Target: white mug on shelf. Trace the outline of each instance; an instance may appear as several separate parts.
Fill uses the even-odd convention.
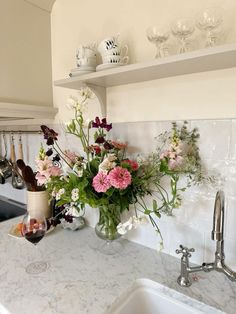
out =
[[[82,67],[84,66],[89,67],[87,66],[92,67],[96,67],[97,61],[96,57],[85,57],[77,59],[77,67]]]
[[[101,56],[111,55],[124,56],[126,56],[128,53],[128,46],[126,45],[122,45],[124,46],[119,46],[115,48],[113,48],[109,50]]]
[[[96,57],[96,47],[94,42],[93,44],[87,45],[80,45],[76,52],[76,58],[79,59],[87,57]]]
[[[112,36],[105,39],[101,41],[99,45],[98,46],[98,50],[102,55],[108,52],[109,50],[117,48],[119,46],[118,42],[118,38],[119,34],[118,36]]]
[[[113,55],[107,55],[102,57],[103,63],[120,64],[127,64],[129,60],[129,57],[127,56],[121,57],[123,56]]]

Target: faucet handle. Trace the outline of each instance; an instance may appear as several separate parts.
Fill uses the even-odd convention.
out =
[[[176,253],[179,254],[181,254],[182,253],[184,257],[191,257],[190,251],[191,252],[195,252],[195,249],[194,248],[190,248],[190,249],[182,245],[178,246],[180,247],[180,249],[176,249]]]

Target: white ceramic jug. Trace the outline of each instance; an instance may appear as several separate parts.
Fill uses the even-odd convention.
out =
[[[27,191],[27,210],[29,213],[38,212],[42,212],[46,218],[48,218],[52,217],[52,212],[49,205],[49,199],[48,192],[46,191],[37,191],[35,192],[31,191]]]

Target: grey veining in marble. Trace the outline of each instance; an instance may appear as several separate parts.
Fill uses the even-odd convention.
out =
[[[17,239],[7,235],[11,225],[20,219],[13,219],[0,224],[0,303],[12,314],[81,314],[103,314],[119,295],[123,294],[138,278],[148,278],[221,310],[230,314],[236,313],[236,284],[231,282],[222,274],[214,272],[209,274],[201,273],[199,281],[194,283],[190,288],[182,288],[177,284],[176,279],[179,274],[180,261],[173,257],[127,241],[123,240],[123,249],[119,255],[113,256],[107,256],[100,253],[95,249],[99,240],[95,236],[94,230],[88,227],[82,230],[76,231],[64,230],[59,227],[54,231],[46,236],[39,244],[38,250],[30,243],[23,239]],[[45,272],[38,275],[30,275],[25,272],[25,268],[28,263],[39,259],[40,253],[42,259],[50,263],[50,268]]]

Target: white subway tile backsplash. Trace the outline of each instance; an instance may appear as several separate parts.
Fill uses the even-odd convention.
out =
[[[193,261],[196,263],[202,263],[203,259],[204,251],[204,234],[199,229],[193,228],[189,226],[188,225],[175,223],[169,228],[169,234],[168,232],[169,240],[169,251],[171,255],[173,255],[177,256],[175,252],[175,251],[179,246],[181,244],[190,248],[195,248],[195,252],[192,255],[191,261]],[[182,256],[177,255],[180,257]]]
[[[192,187],[184,193],[182,206],[178,209],[174,210],[174,217],[163,216],[158,222],[164,238],[164,252],[176,256],[175,249],[181,244],[195,248],[196,252],[192,256],[191,261],[196,263],[209,262],[213,261],[215,250],[215,242],[211,240],[213,214],[215,194],[218,189],[224,189],[226,198],[225,239],[226,262],[230,266],[236,268],[236,251],[235,247],[236,235],[235,227],[236,221],[236,120],[195,120],[190,122],[190,126],[199,128],[200,136],[200,151],[203,163],[211,173],[216,174],[217,182],[214,186],[209,184]],[[128,152],[135,155],[140,154],[147,154],[155,149],[156,145],[155,137],[162,132],[171,128],[171,122],[165,121],[155,122],[149,122],[115,123],[109,136],[113,138],[128,142],[129,146]],[[159,238],[156,234],[151,225],[149,224],[132,231],[125,237],[130,240],[155,249],[159,248]],[[44,142],[41,135],[23,135],[24,152],[25,160],[33,166],[35,158],[38,152],[40,146],[40,142]],[[25,201],[25,191],[18,191],[13,189],[10,183],[0,186],[0,194],[9,197],[14,198],[21,201]],[[63,146],[72,150],[81,151],[78,139],[72,136],[63,134],[60,139]],[[90,226],[95,226],[98,219],[98,213],[96,209],[87,208],[86,217]],[[56,130],[61,130],[61,126],[56,126]]]
[[[230,159],[235,160],[236,158],[236,120],[232,120],[232,124],[231,137],[230,155]]]
[[[236,198],[228,198],[227,201],[226,211],[225,224],[225,235],[228,239],[235,240],[236,242]]]
[[[229,154],[231,134],[231,120],[195,120],[190,122],[192,127],[197,127],[200,133],[200,138],[199,143],[200,145],[201,155],[203,159],[224,160],[229,158]]]
[[[226,238],[224,242],[225,244],[225,264],[234,270],[236,269],[236,253],[235,238],[234,240]]]

